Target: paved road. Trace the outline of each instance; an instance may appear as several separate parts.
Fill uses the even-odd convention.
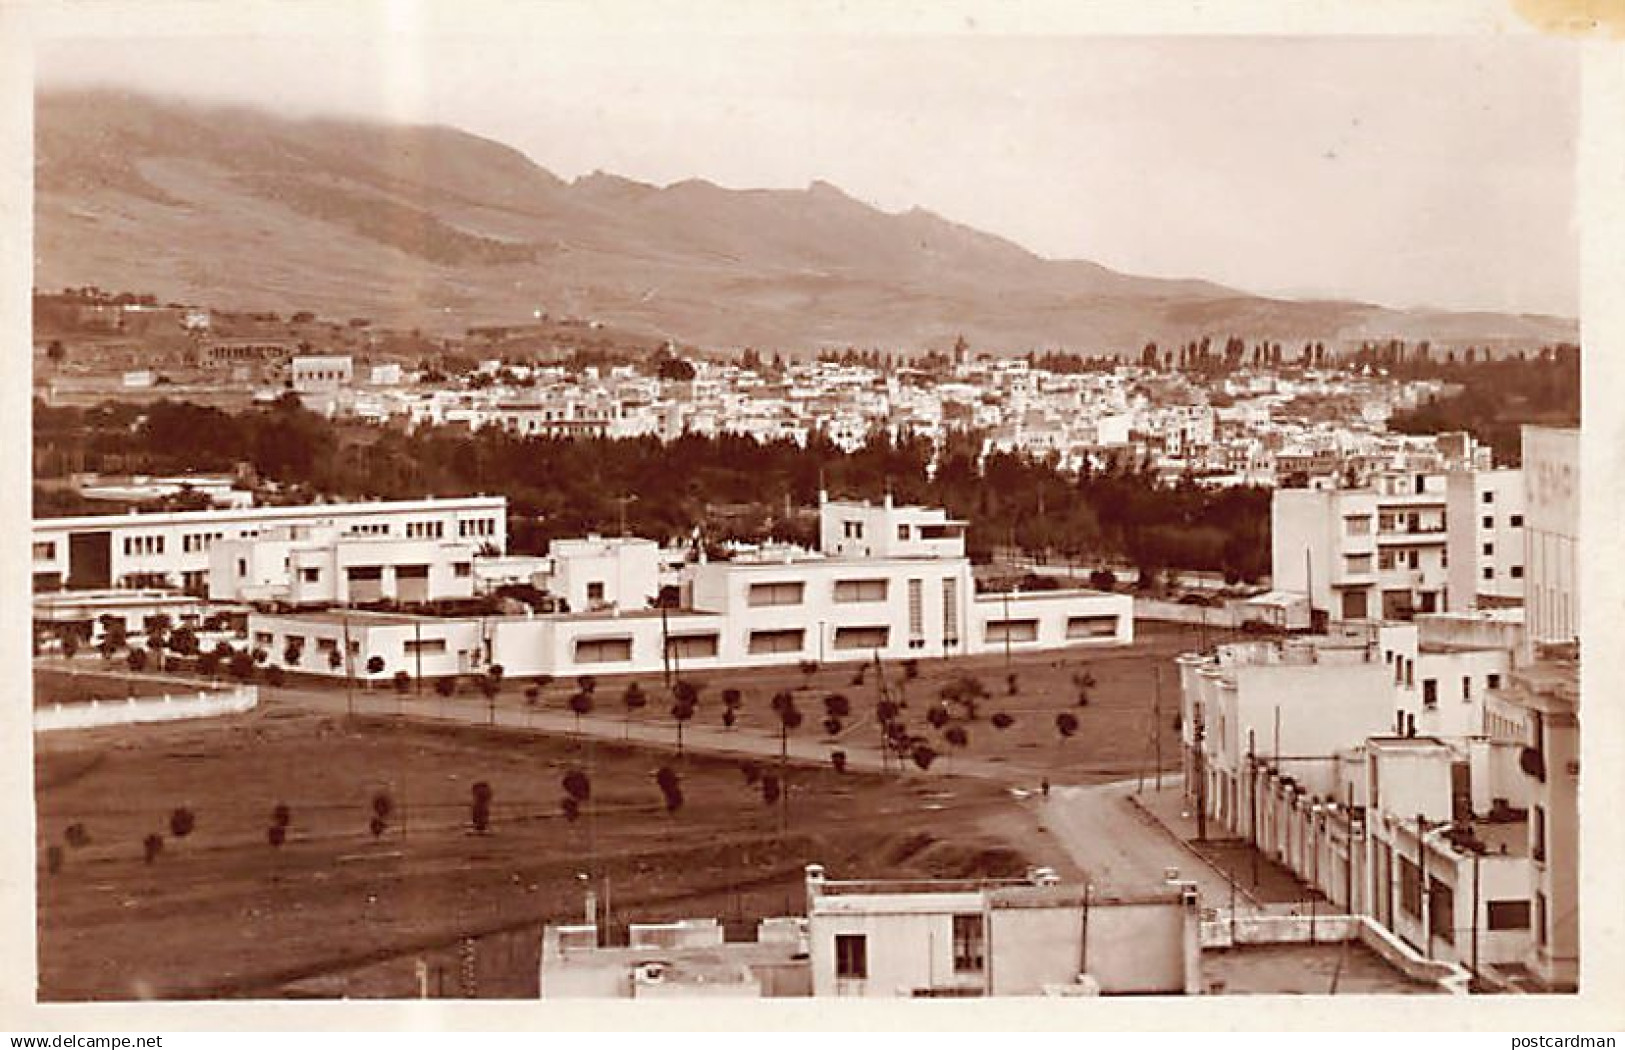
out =
[[[1169,869],[1177,869],[1179,880],[1196,882],[1203,908],[1230,908],[1233,902],[1241,915],[1258,910],[1252,902],[1239,895],[1232,898],[1230,881],[1129,801],[1135,787],[1134,781],[1086,786],[1065,786],[1053,789],[1041,810],[1045,826],[1101,891],[1132,893],[1163,884]]]

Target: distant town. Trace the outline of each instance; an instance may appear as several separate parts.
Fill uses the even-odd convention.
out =
[[[1578,347],[1282,342],[1219,333],[1130,355],[943,349],[705,350],[548,314],[451,336],[387,330],[367,319],[240,313],[85,287],[35,294],[33,578],[42,997],[387,996],[922,996],[1554,991],[1578,985]],[[200,928],[252,931],[261,956],[244,963],[214,939],[159,935],[180,909]],[[117,923],[103,922],[98,886],[125,898]]]

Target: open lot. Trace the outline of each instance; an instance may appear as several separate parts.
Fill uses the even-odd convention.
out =
[[[776,691],[791,689],[805,721],[793,734],[799,739],[825,741],[833,751],[844,743],[879,744],[879,727],[874,714],[883,678],[890,697],[905,703],[903,714],[911,732],[925,736],[949,764],[958,754],[1046,772],[1058,782],[1091,782],[1151,774],[1159,748],[1164,769],[1177,768],[1179,689],[1175,655],[1198,647],[1202,636],[1189,626],[1141,622],[1133,646],[1012,654],[1007,665],[1004,654],[918,660],[918,678],[908,679],[900,663],[886,663],[878,674],[873,664],[842,663],[821,665],[810,677],[793,666],[743,670],[676,672],[702,687],[699,706],[688,726],[722,726],[724,689],[738,688],[743,696],[737,726],[778,732],[779,722],[770,702]],[[594,691],[594,715],[664,724],[676,740],[672,693],[660,676],[599,676]],[[976,721],[965,721],[961,707],[948,705],[955,717],[940,730],[928,723],[929,710],[940,703],[943,688],[966,677],[979,682],[987,695],[979,701]],[[544,685],[537,701],[542,710],[565,711],[579,684],[573,679]],[[825,698],[834,692],[846,696],[852,712],[833,736],[824,729]],[[506,681],[497,703],[524,706],[528,679]],[[622,700],[628,685],[636,679],[649,697],[647,707],[629,713]],[[1075,735],[1063,739],[1056,726],[1056,715],[1068,711],[1079,720]],[[1080,707],[1074,675],[1093,676],[1088,705]],[[969,742],[961,749],[947,742],[944,732],[954,724],[964,729]],[[486,703],[477,690],[465,682],[458,695],[471,707]],[[991,717],[1002,711],[1014,720],[1006,729],[995,728]]]
[[[1074,872],[1037,828],[1031,812],[994,785],[956,779],[791,769],[787,819],[745,780],[738,762],[480,729],[436,727],[308,713],[272,703],[252,714],[208,721],[43,735],[36,738],[40,996],[45,1000],[336,994],[414,994],[406,980],[418,956],[433,958],[437,992],[465,936],[506,945],[486,953],[478,995],[524,995],[534,992],[534,927],[582,915],[582,873],[607,890],[615,924],[704,914],[740,920],[801,911],[802,866],[817,860],[838,877],[1010,875],[1035,862]],[[575,767],[589,773],[592,794],[584,816],[572,823],[561,812],[563,773]],[[471,828],[471,787],[479,780],[493,788],[490,831]],[[684,804],[669,814],[653,774],[664,763],[679,773]],[[279,849],[267,841],[274,805],[290,807],[288,839]],[[371,834],[372,798],[386,791],[393,803],[383,834]],[[194,811],[195,829],[178,839],[168,825],[177,806]],[[387,971],[390,980],[335,983],[334,975]],[[164,847],[151,864],[144,862],[142,839],[161,833]],[[83,823],[88,844],[66,847],[66,827]],[[63,846],[60,871],[44,863],[50,845]]]

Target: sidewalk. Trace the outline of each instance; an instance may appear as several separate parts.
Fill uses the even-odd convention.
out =
[[[1272,911],[1283,905],[1296,905],[1323,898],[1294,875],[1291,871],[1213,821],[1208,821],[1206,841],[1198,839],[1197,822],[1184,798],[1182,785],[1176,777],[1159,792],[1149,787],[1143,792],[1128,795],[1131,804],[1186,850],[1220,873],[1240,896],[1258,906]]]

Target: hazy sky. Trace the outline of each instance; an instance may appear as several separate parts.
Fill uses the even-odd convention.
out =
[[[630,35],[591,37],[508,32],[499,36],[250,38],[42,43],[36,58],[41,84],[113,83],[193,97],[247,101],[298,114],[334,112],[451,124],[510,144],[565,178],[601,169],[661,184],[697,176],[731,187],[802,186],[820,177],[888,211],[918,206],[1012,239],[1046,256],[1090,259],[1127,272],[1212,279],[1252,291],[1349,296],[1390,304],[1577,314],[1578,267],[1573,178],[1578,114],[1578,55],[1571,45],[1529,36],[1453,38],[1177,38]]]

